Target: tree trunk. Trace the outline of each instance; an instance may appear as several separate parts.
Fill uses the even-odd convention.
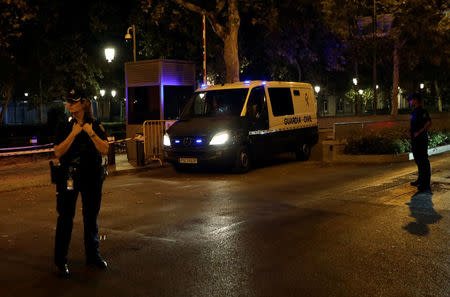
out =
[[[238,50],[238,33],[240,25],[240,18],[238,6],[238,0],[226,0],[219,1],[216,7],[216,11],[209,11],[186,0],[171,0],[179,5],[191,11],[201,15],[205,14],[214,31],[217,35],[224,43],[224,58],[226,69],[226,82],[229,83],[235,82],[240,80],[239,76],[240,68]],[[228,5],[226,21],[226,25],[224,26],[220,24],[219,20],[223,19],[223,9],[227,1]]]
[[[295,63],[298,73],[298,82],[301,82],[302,80],[302,69],[300,64],[298,60],[296,59],[295,58]]]
[[[42,81],[40,77],[39,79],[39,109],[40,119],[40,123],[43,124],[44,120],[43,109],[44,105],[43,104],[43,98]]]
[[[395,116],[398,115],[398,95],[399,75],[399,56],[398,49],[399,51],[399,46],[397,41],[394,41],[393,62],[393,85],[391,103],[391,115]]]
[[[437,97],[438,101],[438,111],[441,112],[442,112],[443,109],[442,104],[442,100],[441,96],[440,91],[437,80],[435,80],[434,83]]]
[[[43,98],[42,79],[42,63],[41,59],[39,45],[37,48],[37,54],[39,62],[39,78],[38,82],[39,94],[39,110],[40,122],[42,125],[44,121],[43,112]]]
[[[377,83],[377,74],[376,51],[376,47],[374,42],[373,57],[373,95],[374,93],[373,100],[373,112],[375,116],[377,113],[378,107],[377,88],[376,89]]]
[[[5,117],[8,104],[11,100],[15,83],[13,78],[10,78],[10,79],[6,88],[6,97],[4,102],[2,108],[0,115],[0,125],[2,125]]]
[[[376,42],[377,20],[376,7],[376,0],[373,0],[373,7],[372,24],[373,36],[372,34],[373,50],[373,95],[374,93],[373,100],[373,112],[375,116],[377,113],[378,106],[377,91],[376,84],[377,86],[377,60],[376,55],[377,51]]]
[[[229,34],[223,39],[224,45],[224,58],[226,69],[226,82],[229,83],[236,82],[240,80],[239,75],[240,66],[239,62],[238,47],[238,27],[231,26]]]
[[[361,114],[361,96],[358,91],[359,77],[358,61],[357,58],[355,58],[354,63],[354,68],[355,74],[357,81],[357,83],[358,84],[354,85],[355,89],[355,103],[354,101],[355,114],[356,116],[360,116]],[[358,57],[358,51],[356,51],[356,53],[355,57]]]

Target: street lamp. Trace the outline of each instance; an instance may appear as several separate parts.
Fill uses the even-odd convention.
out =
[[[360,88],[358,92],[361,96],[363,94],[363,90],[361,89]]]
[[[133,54],[134,62],[136,62],[136,46],[135,29],[135,25],[133,25],[127,29],[127,32],[125,36],[125,40],[128,40],[133,39]],[[131,37],[130,30],[132,30],[133,34]]]
[[[420,85],[420,89],[424,89],[424,84],[422,82]]]
[[[106,91],[103,89],[100,90],[100,95],[103,97],[105,95]]]
[[[112,97],[115,97],[116,96],[116,92],[117,91],[113,90],[111,92]]]
[[[319,87],[321,86],[316,85],[314,88],[315,92],[318,93],[319,93],[321,88]]]
[[[114,60],[115,53],[115,49],[113,48],[105,48],[104,53],[105,51],[105,56],[108,62],[112,62],[113,58]]]
[[[24,96],[27,97],[29,96],[29,93],[25,92],[27,93],[24,93]]]
[[[353,83],[355,86],[359,83],[358,82],[357,78],[353,78]]]

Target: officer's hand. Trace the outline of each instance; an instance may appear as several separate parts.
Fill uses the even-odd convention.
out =
[[[90,123],[85,123],[82,127],[82,128],[88,135],[92,135],[93,133],[92,124]]]
[[[79,134],[83,129],[78,123],[75,123],[72,128],[72,132],[75,136]]]

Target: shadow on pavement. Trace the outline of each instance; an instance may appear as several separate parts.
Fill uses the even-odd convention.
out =
[[[405,204],[409,206],[412,217],[417,221],[411,222],[402,228],[414,235],[421,236],[426,236],[430,230],[428,226],[430,224],[434,224],[441,220],[442,216],[434,210],[434,205],[432,201],[433,194],[430,192],[417,192],[411,197],[411,201]]]

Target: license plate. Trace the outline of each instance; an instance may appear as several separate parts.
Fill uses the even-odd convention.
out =
[[[179,163],[186,164],[197,164],[197,158],[179,158]]]

